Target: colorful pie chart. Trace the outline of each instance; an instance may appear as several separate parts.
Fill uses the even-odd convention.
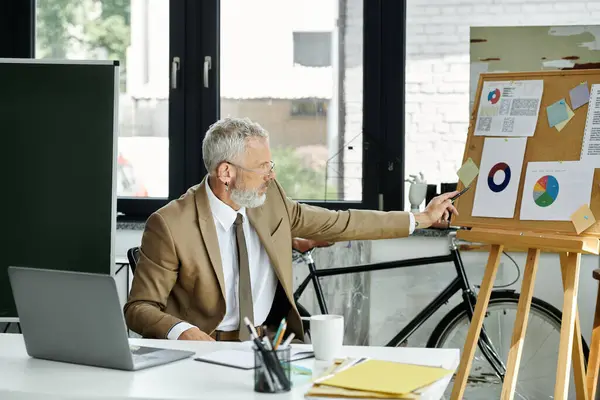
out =
[[[539,179],[534,186],[533,193],[534,202],[541,207],[547,207],[554,203],[558,196],[559,192],[559,184],[557,180],[554,176],[550,175],[546,175]]]
[[[488,101],[492,104],[496,104],[499,100],[501,96],[501,93],[499,89],[497,88],[493,90],[491,90],[488,94]]]

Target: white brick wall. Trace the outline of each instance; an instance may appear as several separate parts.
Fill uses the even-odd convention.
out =
[[[507,26],[574,25],[597,24],[600,19],[600,0],[577,1],[571,0],[408,0],[407,8],[406,113],[406,144],[405,155],[407,176],[423,171],[429,183],[457,182],[456,172],[462,160],[468,124],[469,106],[469,32],[471,26]],[[410,206],[406,198],[405,208]]]

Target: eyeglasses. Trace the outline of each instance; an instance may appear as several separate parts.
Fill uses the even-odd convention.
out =
[[[237,164],[227,161],[226,162],[228,163],[243,170],[244,170],[266,176],[270,175],[274,171],[275,165],[274,161],[269,161],[269,166],[261,169],[253,169],[247,168]]]

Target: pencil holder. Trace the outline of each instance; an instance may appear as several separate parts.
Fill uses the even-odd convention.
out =
[[[254,389],[256,392],[269,393],[277,393],[286,392],[291,389],[291,364],[290,366],[291,350],[289,345],[288,347],[262,352],[254,346],[254,358],[255,362],[254,377]]]

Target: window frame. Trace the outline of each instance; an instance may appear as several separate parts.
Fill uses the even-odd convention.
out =
[[[170,0],[170,42],[169,58],[180,57],[181,62],[175,90],[171,87],[169,95],[169,198],[143,198],[119,197],[117,201],[118,220],[145,221],[154,211],[180,196],[190,187],[200,183],[206,174],[202,159],[201,145],[204,133],[220,114],[219,67],[220,0]],[[362,169],[363,193],[361,202],[339,201],[301,201],[311,205],[340,210],[351,209],[404,210],[404,99],[405,65],[406,1],[363,0],[363,156]],[[36,0],[7,2],[8,11],[1,17],[0,34],[0,56],[30,58],[35,56],[35,28]],[[206,56],[212,57],[208,88],[204,86],[202,71]]]
[[[35,14],[36,0],[22,0],[20,1],[10,1],[3,4],[3,13],[0,13],[0,57],[5,58],[33,58],[35,51],[34,39],[35,37]]]

